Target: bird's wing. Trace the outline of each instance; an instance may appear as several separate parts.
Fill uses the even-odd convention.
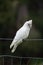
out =
[[[22,42],[22,34],[23,34],[21,29],[19,29],[16,34],[10,46],[10,50],[13,46],[14,45],[16,45],[14,44],[18,45],[18,43]]]
[[[25,27],[23,27],[18,30],[10,46],[11,49],[13,47],[13,48],[11,52],[14,52],[16,50],[16,48],[22,42],[23,39],[27,38],[28,35],[27,34],[28,34],[28,32],[27,29]],[[14,46],[14,47],[13,46]]]
[[[25,39],[28,35],[30,31],[29,32],[29,28],[23,27],[19,29],[16,34],[15,39],[16,40],[20,40]]]

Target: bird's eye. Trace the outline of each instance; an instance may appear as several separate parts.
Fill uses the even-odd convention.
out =
[[[30,27],[30,24],[27,25]]]
[[[30,26],[30,24],[27,25]]]

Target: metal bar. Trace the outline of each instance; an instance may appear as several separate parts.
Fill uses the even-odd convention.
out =
[[[11,56],[11,65],[13,65],[13,58]]]
[[[0,40],[3,40],[10,41],[14,39],[10,38],[0,38]]]
[[[3,65],[4,65],[4,55],[3,57]]]
[[[43,39],[26,39],[26,41],[42,41]],[[0,40],[12,41],[14,39],[10,38],[0,38]]]
[[[18,56],[6,55],[0,55],[0,57],[6,57],[17,58],[21,58],[19,59],[26,58],[37,59],[43,59],[43,58],[39,57],[22,57]]]
[[[20,65],[22,65],[22,58],[20,58]]]

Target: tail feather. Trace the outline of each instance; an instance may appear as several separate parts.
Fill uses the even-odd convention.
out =
[[[13,47],[14,43],[11,43],[10,48],[11,49]]]
[[[16,42],[15,40],[13,41],[12,42],[10,46],[10,50]]]
[[[17,47],[22,41],[23,40],[15,41],[17,40],[13,40],[10,46],[10,50],[12,48],[11,52],[14,53]]]
[[[14,53],[17,47],[17,45],[14,45],[13,50],[12,48],[11,52]]]

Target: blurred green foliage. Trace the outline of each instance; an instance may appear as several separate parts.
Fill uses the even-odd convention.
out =
[[[43,65],[43,59],[31,59],[30,63],[28,64],[31,65]]]

